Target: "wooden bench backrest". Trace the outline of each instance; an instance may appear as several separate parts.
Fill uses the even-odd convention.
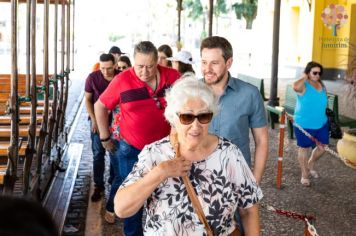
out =
[[[260,92],[263,99],[266,100],[264,92],[264,81],[263,79],[255,78],[255,77],[243,74],[238,74],[238,78],[245,82],[249,83],[254,86],[257,87]]]
[[[9,74],[0,74],[0,84],[5,83],[10,83],[11,79],[11,75]],[[25,83],[26,79],[26,75],[24,74],[18,74],[18,82],[21,83]],[[39,84],[41,84],[43,80],[43,75],[39,74],[37,75],[36,76],[36,82]]]

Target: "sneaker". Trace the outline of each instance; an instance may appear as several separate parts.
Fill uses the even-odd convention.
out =
[[[102,197],[104,193],[104,189],[103,188],[95,187],[94,192],[91,197],[91,201],[94,202],[95,202],[99,201]]]
[[[114,224],[115,222],[115,213],[108,211],[106,211],[105,214],[104,218],[106,222],[110,224]]]

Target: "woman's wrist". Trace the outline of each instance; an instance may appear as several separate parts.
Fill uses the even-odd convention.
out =
[[[165,181],[168,177],[166,175],[166,170],[165,170],[163,162],[161,163],[157,166],[157,171],[159,176],[160,182],[161,182]]]

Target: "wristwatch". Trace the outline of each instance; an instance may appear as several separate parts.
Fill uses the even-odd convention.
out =
[[[111,139],[110,135],[109,137],[104,139],[100,139],[101,142],[105,142],[110,140]]]

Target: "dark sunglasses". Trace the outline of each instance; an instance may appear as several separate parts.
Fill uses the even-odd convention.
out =
[[[315,76],[317,75],[321,76],[321,72],[314,71],[311,73]]]
[[[199,123],[203,124],[207,124],[208,123],[212,120],[213,114],[214,113],[210,112],[208,113],[202,113],[197,115],[189,114],[181,114],[177,113],[177,117],[178,116],[181,123],[185,125],[188,125],[193,123],[196,118],[198,119]]]

